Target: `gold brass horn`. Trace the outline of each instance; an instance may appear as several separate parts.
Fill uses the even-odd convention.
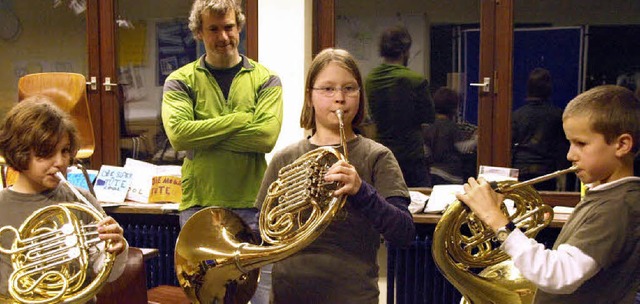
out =
[[[432,254],[435,262],[443,274],[462,294],[467,303],[531,303],[536,289],[534,284],[523,278],[506,253],[502,251],[494,240],[494,232],[480,220],[461,201],[456,201],[447,208],[436,227],[433,235]],[[515,212],[510,216],[503,203],[503,211],[527,237],[535,237],[539,231],[549,225],[553,218],[553,209],[544,203],[538,193],[530,185],[568,173],[575,172],[578,168],[572,167],[520,183],[509,181],[498,182],[493,188],[515,203]],[[483,269],[477,274],[472,269]]]
[[[250,230],[240,217],[231,211],[223,208],[211,207],[200,210],[191,217],[181,229],[175,248],[175,264],[178,280],[189,299],[194,303],[227,303],[228,299],[235,303],[247,303],[255,291],[260,267],[285,259],[310,244],[322,233],[345,203],[347,196],[332,197],[333,191],[338,188],[338,184],[325,182],[323,178],[328,169],[339,160],[347,161],[347,149],[343,121],[343,112],[337,109],[336,114],[340,122],[340,134],[344,155],[332,147],[321,147],[306,153],[290,164],[280,169],[277,180],[271,184],[261,208],[259,226],[263,240],[268,246],[257,246]]]
[[[97,210],[59,174],[61,181],[71,188],[75,195],[89,206],[73,203],[63,203],[40,208],[31,214],[18,229],[8,225],[0,228],[0,234],[11,232],[15,237],[10,250],[0,246],[0,254],[10,255],[13,271],[9,278],[8,290],[12,299],[2,299],[14,303],[83,303],[91,299],[99,290],[110,274],[115,256],[110,253],[106,253],[104,265],[89,283],[87,274],[91,249],[103,241],[97,238],[97,222],[106,216]],[[79,215],[85,214],[93,222],[84,224]]]

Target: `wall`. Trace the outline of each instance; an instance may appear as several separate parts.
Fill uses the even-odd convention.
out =
[[[283,126],[275,148],[274,152],[279,150],[286,146],[303,138],[303,129],[299,127],[299,120],[304,98],[304,83],[308,67],[311,61],[311,30],[312,0],[270,0],[268,1],[259,1],[259,32],[258,36],[259,54],[259,61],[279,74],[282,81],[284,94],[284,109]]]
[[[34,0],[0,0],[11,5],[23,23],[23,33],[17,41],[0,41],[0,63],[4,68],[0,70],[0,116],[17,100],[15,66],[26,62],[27,69],[31,71],[39,69],[38,62],[53,62],[70,63],[73,71],[86,74],[86,32],[84,15],[76,15],[64,6],[52,10],[52,1]],[[301,138],[303,134],[298,122],[302,104],[305,74],[311,59],[311,0],[271,0],[259,2],[259,60],[281,76],[284,88],[285,109],[282,132],[275,150]],[[455,23],[476,23],[479,19],[479,1],[461,0],[444,1],[372,0],[365,7],[360,0],[336,0],[336,12],[337,16],[349,16],[358,20],[364,28],[376,29],[379,20],[396,20],[398,15],[424,19],[423,28],[417,30],[425,33],[423,42],[416,45],[422,48],[425,59],[422,68],[428,76],[430,70],[428,56],[430,49],[429,27],[434,24]],[[632,0],[614,0],[610,1],[590,0],[550,1],[514,0],[516,6],[515,19],[518,23],[552,22],[556,25],[639,23],[640,1]],[[155,0],[119,1],[122,17],[137,20],[147,20],[146,56],[152,60],[155,56],[155,22],[179,15],[186,17],[191,1],[173,1],[159,6]],[[128,118],[132,120],[151,120],[158,115],[162,88],[155,85],[155,64],[148,62],[142,73],[145,86],[148,90],[144,98],[126,105]],[[363,62],[362,73],[366,75],[369,66],[374,66],[378,61],[376,47],[377,34],[372,31],[370,49],[373,53],[368,63]],[[338,28],[336,36],[341,39],[344,29]],[[338,45],[345,43],[339,40]]]
[[[13,11],[20,21],[22,29],[21,34],[13,41],[0,40],[0,102],[0,118],[17,100],[17,88],[18,78],[27,73],[62,70],[86,74],[87,69],[86,39],[86,29],[84,15],[76,15],[65,6],[52,9],[52,1],[8,1],[1,1],[0,9]]]

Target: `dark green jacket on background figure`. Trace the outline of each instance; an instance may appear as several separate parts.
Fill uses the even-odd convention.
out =
[[[405,181],[409,187],[429,186],[428,165],[424,149],[424,141],[421,130],[421,124],[434,122],[435,114],[432,98],[429,89],[429,83],[423,76],[402,65],[383,63],[372,70],[365,80],[366,92],[371,116],[375,122],[377,130],[377,141],[388,147],[394,154],[402,170]]]

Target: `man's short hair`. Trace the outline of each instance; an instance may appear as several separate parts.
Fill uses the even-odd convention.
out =
[[[196,37],[202,26],[202,13],[208,9],[211,13],[222,15],[226,14],[230,10],[234,10],[236,18],[236,23],[239,31],[243,28],[246,19],[241,5],[241,0],[194,0],[189,17],[189,28],[194,36]]]
[[[396,59],[398,58],[410,49],[412,41],[411,37],[408,31],[405,26],[397,25],[399,26],[394,26],[387,29],[381,34],[379,44],[379,52],[381,57],[388,58]]]
[[[459,103],[459,94],[455,90],[445,87],[440,87],[434,94],[433,98],[434,106],[436,113],[445,115],[450,118],[455,117],[458,111]]]
[[[539,98],[544,100],[548,100],[552,93],[552,88],[553,84],[551,75],[549,71],[543,68],[536,68],[530,72],[529,77],[527,82],[526,91],[527,97]]]

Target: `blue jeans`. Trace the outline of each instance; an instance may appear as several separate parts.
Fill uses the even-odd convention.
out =
[[[253,296],[250,302],[252,304],[266,304],[270,303],[271,289],[272,283],[271,276],[272,268],[273,264],[269,264],[264,266],[260,269],[260,277],[256,291]]]

